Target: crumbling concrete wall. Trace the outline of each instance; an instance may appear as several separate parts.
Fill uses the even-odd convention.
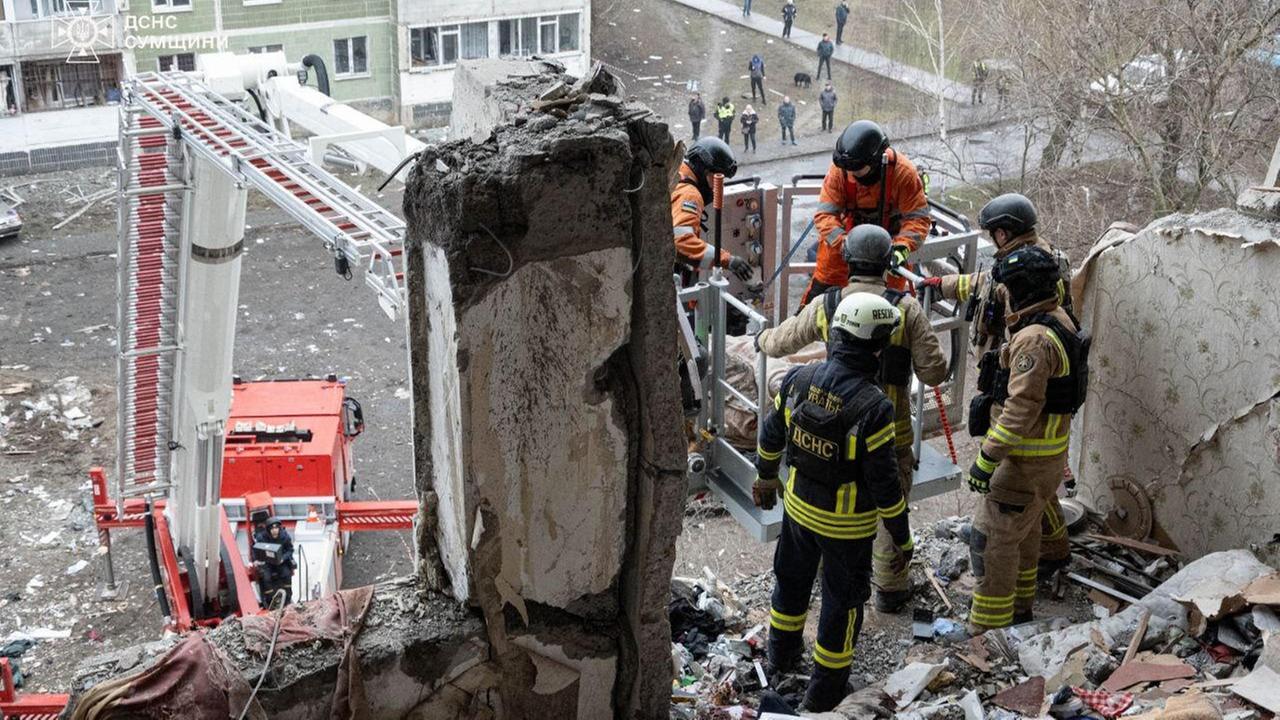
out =
[[[511,717],[666,717],[671,674],[667,597],[685,490],[676,358],[668,186],[675,146],[666,125],[643,108],[621,102],[614,80],[601,72],[579,82],[545,68],[540,77],[478,91],[465,79],[462,90],[499,107],[518,106],[509,124],[497,124],[508,115],[488,110],[460,119],[470,104],[455,98],[455,122],[482,142],[461,141],[425,151],[411,175],[405,201],[416,476],[424,507],[418,538],[422,580],[481,607],[494,656],[504,668],[502,700]]]
[[[1280,517],[1280,353],[1275,335],[1280,324],[1276,277],[1280,277],[1280,222],[1227,210],[1161,218],[1135,234],[1114,232],[1099,241],[1073,284],[1081,301],[1080,318],[1093,335],[1089,397],[1074,421],[1070,456],[1085,499],[1136,535],[1149,526],[1154,536],[1194,556],[1237,547],[1266,547],[1278,529],[1275,518]]]
[[[451,134],[455,138],[482,142],[495,127],[509,123],[528,106],[530,98],[544,91],[560,77],[563,66],[551,60],[539,59],[486,59],[482,60],[461,60],[454,72],[451,112],[449,121]]]

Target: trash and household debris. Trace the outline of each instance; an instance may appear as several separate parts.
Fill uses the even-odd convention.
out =
[[[81,431],[102,425],[103,419],[93,417],[88,410],[92,405],[91,389],[82,384],[78,376],[69,376],[57,380],[49,391],[40,393],[37,397],[20,400],[21,410],[13,409],[22,413],[22,419],[29,424],[43,426],[52,425],[59,427],[64,438],[71,440],[77,439]],[[15,383],[4,390],[2,394],[25,392],[31,389],[31,383]],[[7,424],[13,419],[7,416],[0,420]]]
[[[860,688],[831,712],[804,716],[829,720],[894,717],[910,720],[1010,720],[1023,717],[1165,720],[1256,720],[1280,713],[1280,573],[1244,549],[1215,553],[1185,564],[1176,551],[1146,542],[1089,533],[1085,527],[1072,537],[1072,565],[1042,578],[1041,597],[1051,593],[1093,604],[1092,619],[1078,623],[1063,617],[1048,617],[971,637],[966,633],[967,596],[941,603],[938,597],[968,592],[973,583],[960,551],[971,527],[965,518],[948,518],[936,523],[919,557],[936,594],[919,582],[910,621],[895,641],[907,648],[904,660],[887,670],[872,657],[856,655],[852,686]],[[807,676],[772,678],[780,686],[771,687],[763,665],[768,623],[746,627],[750,610],[707,569],[704,578],[677,578],[672,583],[673,693],[672,718],[783,718],[803,690]],[[858,653],[871,653],[866,642],[880,633],[864,629]],[[1078,607],[1080,620],[1091,615]]]

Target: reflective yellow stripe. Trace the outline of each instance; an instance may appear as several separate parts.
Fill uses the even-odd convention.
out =
[[[794,469],[792,469],[788,483],[786,495],[792,499],[803,512],[823,521],[835,524],[849,524],[851,520],[860,524],[866,522],[875,523],[879,517],[879,511],[875,509],[858,513],[841,513],[821,509],[809,504],[795,496],[794,489],[796,475]],[[854,483],[847,483],[854,490],[852,491],[856,499],[856,487]]]
[[[1054,377],[1064,377],[1070,374],[1070,365],[1069,358],[1061,341],[1052,330],[1048,330],[1045,334],[1052,342],[1058,352],[1062,362],[1062,370]]]
[[[781,450],[774,452],[769,452],[759,445],[757,448],[757,454],[761,459],[769,461],[777,460],[781,458],[782,452]]]
[[[909,535],[907,542],[899,546],[901,550],[905,551],[914,549],[914,541],[913,537]]]
[[[856,488],[853,483],[846,483],[837,490],[836,501],[836,512],[842,515],[846,515],[851,512],[856,494]]]
[[[844,648],[844,651],[848,653],[851,659],[853,653],[853,634],[857,618],[857,610],[855,608],[849,610]]]
[[[850,666],[853,654],[852,650],[836,653],[823,648],[819,643],[815,642],[813,657],[815,661],[824,666],[833,669],[841,669]]]
[[[887,509],[881,509],[879,512],[880,517],[886,519],[891,519],[900,515],[906,510],[905,499],[900,499],[896,504]]]
[[[819,305],[816,315],[816,324],[820,332],[821,338],[825,341],[829,340],[828,331],[828,319],[825,310],[825,303]]]
[[[848,439],[846,455],[848,460],[855,460],[857,457],[857,445],[858,437],[855,435],[849,435]]]
[[[874,537],[877,530],[877,523],[874,519],[865,524],[857,523],[844,523],[836,524],[823,522],[813,518],[797,507],[797,501],[788,495],[784,497],[784,507],[788,515],[797,523],[809,530],[828,538],[849,540],[866,539]]]
[[[993,628],[1002,627],[1006,625],[1012,624],[1013,615],[1013,611],[1011,610],[1006,613],[996,614],[991,614],[971,611],[970,616],[970,620],[973,624],[985,627]]]
[[[774,396],[774,401],[775,409],[781,409],[782,405],[782,393],[780,392]]]
[[[1032,567],[1025,570],[1021,570],[1018,574],[1019,578],[1024,578],[1028,577],[1035,578],[1038,572],[1038,567]]]
[[[796,631],[803,630],[807,613],[799,615],[788,615],[771,608],[770,613],[770,623],[771,627],[784,631]]]
[[[1023,440],[1022,436],[1014,433],[999,423],[993,423],[987,434],[987,439],[993,439],[1000,443],[1010,445],[1017,445]]]
[[[970,279],[968,275],[962,275],[958,278],[956,289],[957,299],[961,301],[967,301],[970,296]]]
[[[974,463],[983,471],[989,473],[993,473],[997,467],[997,463],[993,462],[985,457],[980,451],[979,454]]]
[[[790,426],[792,412],[789,406],[784,409],[784,423],[787,428],[791,427]]]
[[[1037,440],[1023,441],[1010,451],[1010,456],[1029,457],[1047,457],[1057,455],[1067,451],[1069,440],[1069,435],[1045,440]]]
[[[1011,607],[1013,603],[1013,595],[999,596],[986,596],[975,592],[972,597],[974,606],[988,609],[997,610],[1006,607]]]
[[[893,440],[895,431],[893,423],[889,423],[883,428],[874,433],[866,439],[866,445],[868,452],[873,451],[890,441]]]

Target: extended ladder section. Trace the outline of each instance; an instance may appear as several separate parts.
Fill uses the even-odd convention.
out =
[[[117,476],[120,480],[119,498],[160,492],[169,487],[168,441],[171,436],[172,398],[177,344],[177,320],[182,262],[181,241],[184,184],[183,155],[179,144],[157,118],[122,110],[120,143],[118,149],[118,308],[117,327],[119,352],[117,378],[118,416]]]
[[[339,271],[350,277],[351,267],[364,267],[366,284],[375,290],[380,307],[393,320],[404,310],[405,297],[402,253],[405,223],[307,159],[307,149],[209,88],[191,74],[173,72],[139,74],[125,82],[118,156],[119,273],[118,278],[118,428],[117,503],[122,513],[126,498],[163,493],[171,486],[170,469],[176,354],[180,349],[178,317],[183,300],[182,286],[190,253],[183,224],[190,195],[189,166],[195,157],[202,157],[244,184],[258,190],[321,239]]]
[[[126,82],[127,102],[179,133],[185,144],[259,191],[324,241],[325,247],[348,264],[366,266],[365,282],[377,292],[380,305],[392,319],[402,311],[405,301],[403,272],[399,268],[405,232],[404,222],[307,159],[307,149],[230,101],[215,93],[192,76],[180,72],[139,74]]]

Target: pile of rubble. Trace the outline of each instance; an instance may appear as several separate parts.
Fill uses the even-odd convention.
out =
[[[877,717],[919,720],[1010,720],[1023,717],[1086,718],[1138,717],[1144,720],[1269,718],[1280,711],[1280,575],[1245,549],[1216,553],[1182,566],[1177,552],[1145,542],[1083,532],[1073,539],[1073,565],[1043,579],[1036,621],[969,637],[964,624],[972,583],[964,542],[968,520],[948,517],[917,543],[928,586],[918,580],[911,630],[863,630],[852,682],[857,691],[830,713],[803,715],[828,720]],[[780,701],[793,708],[804,690],[805,674],[769,679],[763,661],[768,624],[747,625],[748,607],[769,602],[764,593],[735,593],[708,572],[705,578],[673,580],[671,607],[674,670],[672,719],[793,717],[771,709]],[[768,585],[753,577],[747,586]]]
[[[58,380],[48,392],[14,402],[13,399],[29,393],[33,388],[33,383],[16,381],[0,387],[0,448],[15,454],[23,454],[25,450],[9,447],[11,441],[6,437],[15,424],[21,422],[29,433],[57,430],[65,439],[72,440],[78,439],[81,431],[100,425],[104,420],[90,415],[92,400],[90,389],[81,383],[79,376],[68,376]]]

